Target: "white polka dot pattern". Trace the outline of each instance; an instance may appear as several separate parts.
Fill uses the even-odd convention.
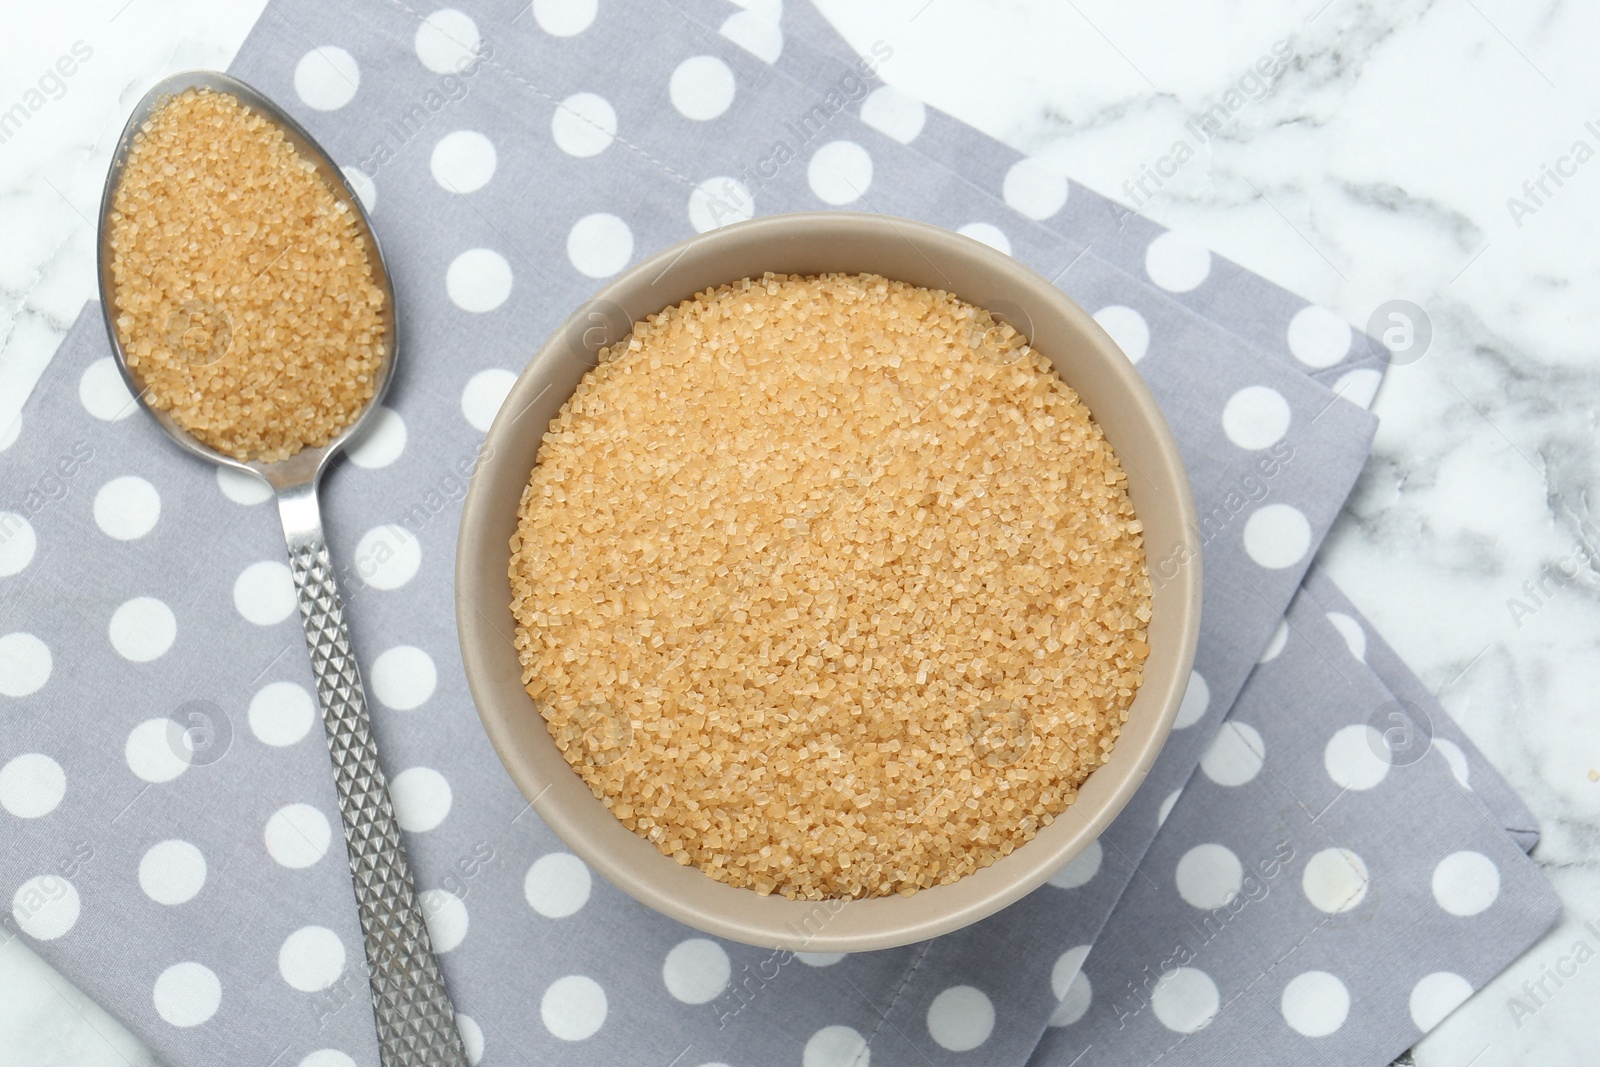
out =
[[[83,407],[97,419],[105,421],[119,421],[133,415],[138,409],[137,403],[124,382],[112,357],[105,357],[91,364],[80,378],[79,395]]]
[[[841,1025],[831,1025],[818,1030],[807,1041],[802,1052],[802,1067],[870,1067],[871,1053],[864,1036],[852,1027]]]
[[[990,998],[980,990],[970,985],[959,985],[947,989],[937,995],[929,1007],[926,1020],[928,1032],[938,1046],[952,1052],[968,1052],[980,1047],[990,1038],[995,1024],[995,1008]]]
[[[146,535],[155,527],[161,512],[161,498],[155,488],[143,478],[130,475],[113,479],[101,487],[94,498],[93,511],[96,524],[106,535],[120,541],[136,540]]]
[[[233,586],[233,599],[236,610],[248,621],[258,626],[274,626],[286,620],[297,610],[292,576],[287,565],[276,560],[266,560],[252,564],[241,571]]]
[[[52,941],[67,935],[77,923],[81,910],[80,896],[71,881],[54,873],[30,878],[19,886],[13,895],[11,914],[17,928],[36,941]]]
[[[1175,879],[1178,892],[1185,902],[1198,909],[1207,910],[1223,908],[1232,902],[1242,888],[1243,868],[1237,855],[1223,844],[1209,843],[1195,846],[1184,855],[1177,865]]]
[[[1070,1026],[1084,1017],[1093,1003],[1093,987],[1089,977],[1081,970],[1090,950],[1090,945],[1078,945],[1061,954],[1052,968],[1051,989],[1059,1004],[1049,1019],[1049,1025],[1055,1027]]]
[[[13,632],[0,637],[0,695],[12,698],[26,697],[40,690],[49,679],[54,664],[50,649],[35,635],[23,632]]]
[[[1264,664],[1277,658],[1286,647],[1289,635],[1289,624],[1286,620],[1279,623],[1268,642],[1258,662]]]
[[[755,215],[754,200],[748,188],[732,177],[718,176],[703,181],[691,192],[688,207],[689,220],[696,232],[703,233],[721,226],[749,219]]]
[[[1204,972],[1194,967],[1180,967],[1162,975],[1155,984],[1150,995],[1151,1008],[1159,1022],[1169,1030],[1181,1034],[1195,1033],[1208,1025],[1216,1015],[1220,1005],[1220,994],[1214,981]]]
[[[617,115],[606,99],[594,93],[584,92],[567,97],[556,108],[552,117],[551,132],[555,144],[564,152],[576,158],[587,158],[600,154],[615,140],[617,132]]]
[[[1350,998],[1348,988],[1337,976],[1325,971],[1309,971],[1297,975],[1285,985],[1281,998],[1281,1012],[1286,1023],[1296,1032],[1307,1037],[1324,1037],[1339,1031],[1349,1014]]]
[[[144,854],[138,867],[138,879],[140,887],[151,900],[166,906],[177,906],[188,902],[196,897],[204,886],[207,873],[205,857],[196,846],[188,841],[173,839],[154,844]]]
[[[1409,1000],[1409,1010],[1413,1021],[1419,1030],[1425,1033],[1432,1030],[1471,995],[1472,987],[1461,975],[1450,972],[1433,972],[1420,979],[1413,988]]]
[[[475,1065],[480,1062],[485,1050],[485,1036],[480,1026],[469,1016],[457,1013],[456,1020],[458,1030],[461,1036],[469,1064]]]
[[[634,241],[630,227],[618,216],[608,213],[595,213],[581,218],[573,226],[567,238],[567,255],[573,267],[586,277],[597,279],[610,277],[625,267],[633,255]]]
[[[214,1016],[221,1004],[222,992],[220,981],[211,969],[197,962],[189,961],[171,965],[161,972],[152,989],[153,1005],[159,1016],[170,1025],[181,1028],[199,1026]]]
[[[883,85],[856,96],[770,180],[752,155],[722,151],[789,71],[780,1],[758,0],[707,34],[596,0],[535,0],[509,26],[494,28],[455,8],[373,9],[373,33],[339,33],[313,19],[270,63],[247,44],[240,70],[318,118],[332,143],[356,150],[389,133],[382,124],[449,76],[468,89],[379,165],[346,156],[345,172],[370,210],[381,183],[385,222],[403,246],[425,222],[442,236],[418,268],[402,381],[337,470],[337,535],[375,720],[398,739],[394,797],[412,844],[432,939],[454,968],[471,968],[497,925],[514,920],[553,962],[520,991],[524,1019],[512,1025],[484,1006],[496,1050],[580,1040],[602,1060],[627,1051],[631,1022],[607,1013],[648,994],[676,1020],[706,1016],[762,956],[683,932],[663,935],[526,814],[485,874],[462,864],[480,826],[509,824],[523,804],[493,764],[466,763],[456,730],[472,726],[447,625],[449,549],[460,493],[442,473],[471,455],[514,381],[502,331],[535,336],[610,277],[671,240],[763,213],[833,205],[929,217],[899,144],[935,155],[959,125]],[[62,536],[69,507],[100,552],[120,552],[159,572],[161,559],[192,553],[193,584],[113,588],[90,629],[99,662],[88,664],[51,616],[15,613],[0,638],[0,691],[12,716],[79,703],[78,673],[109,662],[129,680],[205,663],[195,682],[226,678],[233,748],[214,766],[190,752],[169,702],[101,703],[109,766],[41,735],[0,754],[0,821],[29,819],[50,836],[83,816],[98,780],[139,801],[123,818],[137,836],[118,895],[104,891],[102,858],[72,878],[76,913],[61,938],[103,937],[107,901],[127,906],[130,931],[158,911],[201,925],[226,912],[230,877],[260,878],[263,895],[307,906],[273,928],[248,990],[209,939],[153,946],[137,984],[142,1026],[226,1028],[259,981],[300,1007],[345,988],[360,968],[360,941],[338,912],[314,911],[345,885],[339,834],[312,790],[327,762],[277,554],[223,540],[213,583],[192,532],[272,522],[271,489],[249,475],[223,470],[197,499],[185,494],[190,460],[143,447],[150,430],[102,348],[62,365],[73,430],[92,437],[97,457],[64,506],[22,516],[28,532],[0,535],[0,597],[39,575],[65,587],[59,561],[79,548]],[[1158,914],[1237,909],[1241,925],[1276,907],[1335,911],[1364,902],[1368,865],[1385,901],[1416,898],[1435,922],[1476,932],[1511,908],[1516,874],[1480,839],[1455,839],[1418,859],[1409,883],[1357,833],[1332,864],[1303,839],[1280,873],[1263,873],[1267,842],[1202,815],[1226,795],[1242,806],[1289,781],[1309,806],[1379,804],[1440,761],[1385,771],[1362,791],[1338,782],[1363,775],[1358,760],[1318,765],[1334,729],[1364,720],[1366,707],[1289,745],[1261,714],[1225,731],[1186,795],[1156,767],[1131,832],[1095,842],[1037,895],[1081,926],[1118,894],[1158,819],[1183,843],[1148,872],[1164,897]],[[1096,248],[1064,280],[1164,398],[1185,387],[1195,416],[1173,419],[1181,442],[1205,441],[1196,481],[1201,506],[1292,433],[1294,478],[1273,482],[1270,502],[1294,514],[1247,506],[1207,549],[1207,574],[1278,612],[1332,512],[1315,486],[1340,461],[1333,426],[1359,426],[1342,403],[1312,423],[1322,397],[1243,350],[1213,361],[1210,342],[1150,287],[1112,276]],[[1085,1034],[1117,1001],[1124,977],[1093,932],[1063,921],[1015,945],[1035,990],[964,969],[983,952],[953,953],[913,975],[893,1022],[934,1057],[1007,1060],[1030,1025]],[[1102,202],[1046,166],[994,149],[990,200],[952,194],[944,222],[1031,263],[1056,262],[1051,227],[1070,228]],[[1366,1024],[1361,970],[1302,958],[1261,989],[1260,1010],[1288,1039],[1319,1040]],[[718,1059],[822,1066],[894,1061],[892,1032],[870,1013],[806,1016],[799,1012],[782,1048]],[[1235,300],[1239,268],[1131,218],[1126,269],[1195,302]],[[1225,612],[1209,628],[1169,749],[1199,756],[1256,649],[1220,649],[1213,635],[1235,621]],[[1236,992],[1203,956],[1156,989],[1139,1024],[1196,1038]],[[230,815],[223,788],[258,801],[231,852],[177,827],[151,834],[148,812],[170,804]],[[1292,305],[1270,327],[1285,360],[1339,362],[1357,348],[1325,319],[1288,320]],[[807,952],[770,993],[806,1008],[805,982],[860,982],[873,958]],[[340,1023],[283,1056],[285,1065],[344,1067],[370,1058]],[[156,658],[121,662],[110,616],[139,596],[161,602],[176,622],[169,640],[160,626],[124,625],[123,645]],[[646,931],[640,958],[596,959],[593,934],[623,922]],[[629,66],[649,95],[619,77],[595,80],[593,56],[633,40]],[[1291,648],[1286,625],[1272,641],[1282,675],[1304,668],[1305,624]],[[1418,955],[1416,972],[1395,976],[1401,1002],[1421,974],[1463,969],[1453,958]],[[512,198],[554,209],[537,228],[522,227],[504,212]],[[457,1017],[471,1061],[484,1057],[483,1027]],[[6,460],[31,448],[50,420],[30,419]],[[1377,374],[1350,370],[1339,387],[1356,401]],[[1501,883],[1483,906],[1485,876],[1464,853],[1486,857]],[[474,76],[454,73],[490,42],[497,52]],[[246,773],[253,763],[281,774],[270,793]],[[1271,629],[1264,617],[1238,629],[1246,646]],[[1446,998],[1425,989],[1412,1002],[1434,1012]],[[662,30],[644,43],[627,36],[633,23]],[[700,56],[700,82],[673,73]],[[524,98],[519,77],[555,91]],[[1256,901],[1256,881],[1289,883]],[[663,165],[675,173],[653,188],[647,175]],[[220,647],[238,654],[239,664],[214,665]],[[626,170],[628,197],[611,180]],[[1366,668],[1338,659],[1359,680]]]
[[[382,469],[394,463],[403,454],[407,439],[405,423],[399,413],[388,407],[380,407],[363,428],[346,446],[345,455],[355,466],[368,470]]]
[[[1333,389],[1336,395],[1365,409],[1371,409],[1383,380],[1382,374],[1372,368],[1357,368],[1342,375],[1334,385]]]
[[[1291,321],[1287,333],[1287,345],[1297,359],[1308,367],[1318,369],[1329,367],[1341,361],[1349,352],[1353,338],[1353,331],[1347,322],[1323,308],[1313,305],[1298,312]]]
[[[565,918],[578,912],[587,902],[591,893],[592,880],[587,866],[575,856],[568,853],[551,853],[540,858],[531,865],[524,879],[524,895],[530,907],[544,917],[555,919]]]
[[[960,227],[957,232],[1006,255],[1011,255],[1010,241],[999,227],[987,222],[973,222]]]
[[[1186,729],[1195,725],[1203,718],[1210,705],[1210,694],[1209,687],[1204,678],[1198,671],[1192,671],[1173,725],[1174,729]]]
[[[1175,231],[1168,231],[1153,240],[1146,251],[1145,266],[1150,279],[1163,289],[1177,293],[1184,293],[1196,289],[1208,278],[1211,268],[1211,256],[1207,249]]]
[[[219,466],[216,473],[218,487],[226,498],[235,503],[245,506],[252,506],[272,499],[273,491],[269,483],[253,474],[227,467]]]
[[[301,869],[312,866],[326,854],[332,840],[332,829],[326,816],[314,806],[303,803],[293,803],[280,808],[267,820],[264,830],[265,847],[274,860],[286,868]]]
[[[1470,765],[1461,747],[1446,738],[1434,737],[1431,744],[1445,759],[1453,777],[1463,789],[1470,789]]]
[[[326,45],[313,48],[301,58],[294,71],[294,88],[304,105],[319,111],[330,111],[345,107],[355,96],[360,84],[360,72],[356,59],[347,51],[337,46]]]
[[[1158,826],[1165,823],[1182,794],[1182,789],[1173,791],[1164,798],[1158,811],[1157,820]]]
[[[1329,623],[1333,625],[1343,639],[1352,656],[1358,660],[1364,660],[1366,655],[1366,638],[1365,631],[1359,622],[1349,615],[1341,612],[1328,612],[1326,616]]]
[[[187,770],[191,759],[189,748],[183,742],[183,728],[171,718],[146,719],[129,733],[124,749],[125,762],[137,777],[150,784],[160,784],[171,781]]]
[[[847,958],[847,953],[813,953],[801,952],[796,954],[796,958],[805,965],[815,968],[820,968],[832,966]]]
[[[1301,511],[1289,504],[1267,504],[1252,512],[1246,520],[1243,533],[1244,548],[1251,559],[1263,568],[1279,570],[1294,566],[1305,558],[1311,547],[1312,532],[1309,522]]]
[[[377,207],[377,188],[373,179],[357,167],[347,165],[341,167],[341,171],[352,188],[365,211],[371,214]]]
[[[311,925],[295,930],[283,941],[278,954],[278,967],[281,978],[292,988],[302,992],[317,992],[331,987],[343,972],[345,964],[345,949],[338,936],[326,927]]]
[[[67,787],[66,776],[59,763],[48,755],[35,752],[22,754],[13,758],[0,768],[0,807],[17,818],[34,819],[43,817],[56,809],[65,795]]]
[[[1330,914],[1348,912],[1359,906],[1365,898],[1369,883],[1369,873],[1362,858],[1351,850],[1340,848],[1328,848],[1315,853],[1308,861],[1303,871],[1301,885],[1306,899],[1320,911]]]
[[[451,301],[461,310],[478,314],[490,312],[501,306],[510,295],[513,283],[512,271],[509,262],[499,252],[488,248],[474,248],[461,253],[452,260],[446,273],[446,290]]]
[[[767,63],[775,63],[781,55],[783,47],[783,35],[779,25],[755,11],[742,11],[731,16],[719,27],[721,35]]]
[[[516,382],[516,376],[508,370],[491,369],[476,373],[468,382],[462,393],[461,406],[464,417],[473,428],[481,432],[487,432],[505,399]]]
[[[1231,719],[1224,723],[1216,738],[1201,760],[1201,769],[1207,778],[1218,785],[1228,787],[1242,786],[1255,778],[1260,772],[1265,761],[1264,743],[1258,731],[1250,725]]]
[[[1500,885],[1500,872],[1494,862],[1480,852],[1467,850],[1453,853],[1441,860],[1434,870],[1431,882],[1432,893],[1440,908],[1455,917],[1470,917],[1480,914],[1493,905],[1499,895]]]
[[[841,206],[855,202],[863,196],[871,186],[874,168],[871,156],[858,144],[852,141],[839,140],[824,144],[812,156],[807,168],[807,180],[812,191],[825,205]]]
[[[248,721],[253,734],[263,743],[276,747],[284,747],[295,743],[308,736],[316,719],[317,711],[311,694],[298,683],[284,681],[270,683],[259,690],[251,700],[248,710]]]
[[[1336,785],[1343,789],[1362,791],[1371,789],[1384,780],[1390,769],[1387,745],[1381,733],[1365,723],[1342,727],[1328,740],[1324,754],[1324,765],[1328,775]]]
[[[662,978],[668,992],[679,1002],[694,1005],[705,1004],[717,998],[727,986],[731,975],[731,963],[725,950],[714,941],[702,938],[693,938],[679,943],[667,954],[662,970]]]
[[[909,144],[917,138],[926,123],[926,108],[922,102],[889,85],[883,85],[874,89],[861,103],[860,116],[863,122],[902,143]]]
[[[176,618],[172,611],[162,600],[152,597],[136,597],[125,602],[117,608],[110,619],[108,634],[112,646],[123,658],[136,663],[146,663],[159,658],[171,648],[177,636]]]
[[[463,899],[445,889],[430,889],[421,893],[419,897],[431,943],[435,952],[441,954],[451,952],[461,945],[468,933],[470,925],[469,913]]]
[[[595,1035],[604,1024],[608,1011],[608,1002],[603,988],[592,978],[580,975],[571,975],[558,979],[547,988],[540,1002],[540,1018],[551,1035],[565,1041],[583,1041]]]
[[[1096,312],[1093,317],[1134,364],[1139,363],[1147,353],[1151,340],[1150,329],[1144,317],[1135,309],[1122,305],[1110,305]]]
[[[390,783],[390,791],[397,819],[402,829],[415,833],[427,832],[438,827],[448,815],[453,802],[453,792],[447,780],[435,769],[424,767],[414,767],[398,773]]]
[[[1059,212],[1066,202],[1069,188],[1066,178],[1046,165],[1031,158],[1024,158],[1013,165],[1006,174],[1002,184],[1002,194],[1006,204],[1031,219],[1040,220],[1047,219]]]
[[[37,546],[37,538],[32,526],[23,515],[14,512],[0,511],[0,577],[8,577],[22,572],[33,559]]]
[[[734,72],[721,59],[710,55],[700,55],[686,59],[674,70],[669,85],[669,97],[674,108],[684,117],[699,122],[710,121],[723,115],[732,104],[736,91]]]
[[[572,37],[584,32],[594,22],[598,7],[598,0],[533,0],[532,9],[537,24],[546,33],[556,37]]]
[[[437,74],[459,73],[472,63],[481,43],[478,29],[471,17],[456,9],[446,8],[430,13],[417,29],[413,43],[414,49],[423,66]]]
[[[460,194],[472,193],[486,186],[494,175],[498,162],[497,152],[492,142],[483,134],[470,130],[459,130],[446,135],[435,145],[430,158],[430,168],[435,181],[448,192]]]
[[[404,587],[416,574],[423,563],[419,539],[403,526],[389,523],[375,527],[362,536],[356,545],[354,565],[359,580],[372,588],[389,591]]]
[[[1104,850],[1099,840],[1095,839],[1076,857],[1049,879],[1049,885],[1063,889],[1074,889],[1087,884],[1098,873],[1103,862]]]
[[[1267,448],[1281,440],[1289,428],[1292,410],[1282,394],[1268,386],[1249,386],[1235,393],[1229,400],[1222,413],[1222,424],[1229,440],[1243,449],[1258,450]]]
[[[374,661],[369,680],[374,695],[386,707],[399,711],[409,711],[418,708],[430,698],[437,684],[437,670],[431,657],[423,650],[414,646],[402,645],[385,651]]]

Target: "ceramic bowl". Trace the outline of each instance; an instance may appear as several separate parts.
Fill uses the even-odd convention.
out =
[[[974,923],[1033,891],[1092,844],[1137,790],[1169,732],[1190,676],[1200,613],[1199,553],[1189,484],[1170,429],[1132,363],[1084,310],[1039,275],[1009,257],[956,233],[913,221],[854,213],[809,213],[763,218],[710,231],[653,256],[611,281],[544,343],[521,373],[490,429],[464,508],[457,558],[457,614],[466,673],[484,728],[509,774],[544,822],[595,871],[649,907],[702,931],[753,945],[794,951],[847,952],[882,949],[918,942]],[[1084,783],[1074,804],[1028,842],[991,865],[954,882],[915,893],[859,900],[801,901],[729,886],[671,859],[618,821],[565,761],[522,683],[507,570],[518,507],[547,426],[604,346],[626,335],[632,323],[708,288],[765,273],[871,273],[954,294],[1021,329],[1084,401],[1128,471],[1131,497],[1142,524],[1150,570],[1172,574],[1154,584],[1144,679],[1111,758]]]

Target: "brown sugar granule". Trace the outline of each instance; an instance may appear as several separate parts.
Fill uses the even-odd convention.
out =
[[[1142,537],[1119,461],[1078,397],[1019,334],[951,295],[867,275],[768,276],[710,290],[637,324],[584,379],[548,428],[521,505],[509,568],[524,681],[564,756],[620,821],[674,858],[731,885],[806,899],[877,896],[949,883],[1006,855],[1067,808],[1085,777],[1107,760],[1141,680],[1150,607]]]
[[[280,127],[229,94],[203,89],[184,91],[166,102],[140,126],[115,193],[110,228],[116,333],[146,398],[206,445],[235,459],[271,462],[326,444],[353,423],[373,395],[385,353],[385,300],[354,212],[334,195],[311,161],[301,156]]]

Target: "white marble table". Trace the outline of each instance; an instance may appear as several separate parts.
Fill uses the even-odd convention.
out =
[[[1584,964],[1518,1025],[1506,1001],[1544,976],[1600,916],[1600,570],[1573,562],[1580,545],[1600,547],[1600,505],[1590,488],[1600,470],[1600,299],[1600,133],[1600,8],[1559,0],[1535,6],[1500,0],[1301,0],[1295,3],[1127,0],[875,0],[822,0],[826,13],[857,46],[893,42],[886,79],[1106,193],[1129,200],[1128,187],[1276,40],[1292,40],[1298,63],[1158,191],[1140,210],[1363,325],[1384,300],[1410,298],[1429,312],[1435,339],[1422,359],[1392,371],[1374,406],[1383,421],[1372,460],[1322,556],[1334,575],[1529,801],[1544,825],[1537,858],[1567,902],[1564,920],[1546,939],[1427,1038],[1414,1053],[1422,1067],[1590,1064],[1599,1041],[1600,958]],[[0,19],[0,111],[12,105],[79,41],[93,53],[0,147],[0,431],[7,426],[94,284],[92,218],[110,151],[128,109],[154,80],[176,69],[225,66],[262,8],[262,0],[82,0],[56,5],[9,5]],[[148,1051],[16,940],[0,948],[0,1047],[8,1064],[153,1064]]]

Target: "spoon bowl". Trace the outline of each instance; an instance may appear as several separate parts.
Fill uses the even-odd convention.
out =
[[[277,491],[305,484],[315,485],[333,457],[368,424],[384,398],[392,380],[399,340],[393,287],[376,234],[358,194],[345,175],[304,128],[268,98],[249,85],[220,72],[197,70],[173,74],[154,85],[135,107],[119,138],[103,188],[98,220],[97,265],[102,312],[118,369],[131,392],[181,448],[205,460],[263,478]],[[312,163],[334,197],[347,205],[368,248],[374,283],[384,292],[387,310],[384,343],[386,353],[372,397],[357,418],[337,436],[322,446],[304,449],[286,459],[269,463],[237,460],[202,443],[166,411],[153,408],[145,402],[146,387],[135,370],[130,367],[115,325],[116,313],[110,296],[115,292],[110,237],[115,197],[138,131],[168,100],[192,89],[208,89],[234,97],[281,128],[300,156]]]

